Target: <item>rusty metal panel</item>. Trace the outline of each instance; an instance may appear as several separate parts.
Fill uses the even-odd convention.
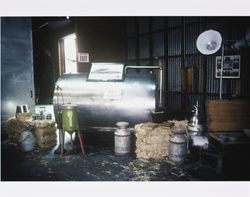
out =
[[[181,55],[181,29],[171,29],[170,31],[169,29],[168,36],[168,55],[171,56],[177,55]]]
[[[199,55],[190,55],[192,56],[187,56],[185,59],[185,67],[183,68],[192,68],[193,71],[192,76],[193,80],[192,78],[193,83],[192,92],[197,92],[202,93],[204,88],[204,82],[206,79],[206,78],[204,79],[204,66],[206,66],[202,63],[203,61],[203,56]],[[191,80],[190,78],[189,80]]]
[[[164,34],[162,31],[161,33],[157,33],[153,34],[153,57],[160,57],[164,56]]]

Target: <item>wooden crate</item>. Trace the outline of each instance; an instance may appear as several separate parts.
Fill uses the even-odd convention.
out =
[[[248,101],[238,100],[231,100],[233,101],[225,100],[210,100],[206,102],[207,114],[207,118],[208,130],[212,132],[221,131],[233,131],[242,130],[245,128],[250,128],[250,104]]]

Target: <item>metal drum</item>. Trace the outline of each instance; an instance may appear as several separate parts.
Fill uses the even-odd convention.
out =
[[[183,162],[187,155],[187,138],[185,129],[177,127],[173,127],[171,130],[171,133],[169,147],[169,159],[174,162],[179,162],[177,163]]]
[[[77,74],[65,74],[59,77],[55,87],[53,102],[56,120],[58,123],[59,117],[57,111],[61,109],[62,105],[70,103],[76,105],[79,119],[79,126],[81,130],[85,129],[89,127],[100,128],[107,127],[105,128],[113,127],[115,130],[115,124],[122,120],[127,122],[131,125],[148,121],[155,110],[156,100],[155,101],[156,88],[154,75],[146,74],[131,74],[125,75],[123,80],[119,81],[90,81],[87,79],[88,73],[79,73]]]
[[[78,122],[78,118],[77,109],[76,105],[66,104],[67,105],[62,105],[62,124],[63,130],[69,132],[69,133],[73,133],[73,132],[78,130],[79,129]]]
[[[129,125],[129,123],[127,122],[119,122],[116,124],[118,128],[117,129],[114,134],[114,141],[115,147],[114,149],[115,155],[126,155],[130,153],[131,141],[131,133],[128,127]]]

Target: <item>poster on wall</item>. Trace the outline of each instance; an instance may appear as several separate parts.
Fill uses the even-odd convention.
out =
[[[223,71],[223,78],[240,78],[240,55],[232,55],[228,56],[224,56]],[[216,59],[216,67],[215,76],[216,78],[220,78],[221,74],[221,56],[217,56]]]

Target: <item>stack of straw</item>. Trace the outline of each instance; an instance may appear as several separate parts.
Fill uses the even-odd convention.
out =
[[[52,120],[34,120],[33,122],[35,126],[35,133],[37,140],[38,146],[41,148],[47,148],[52,146],[56,144],[57,135],[56,134],[56,129],[55,122]]]
[[[18,143],[22,130],[23,129],[27,127],[31,121],[25,120],[21,118],[20,119],[18,118],[12,117],[14,118],[10,118],[7,123],[8,136],[9,140],[13,143]]]
[[[169,143],[171,128],[175,126],[178,127],[185,128],[186,130],[187,122],[188,121],[167,121],[169,122],[164,122],[159,124],[150,122],[146,123],[143,123],[135,125],[136,147],[135,153],[136,153],[137,158],[148,159],[162,159],[167,156],[168,156],[169,150]]]

